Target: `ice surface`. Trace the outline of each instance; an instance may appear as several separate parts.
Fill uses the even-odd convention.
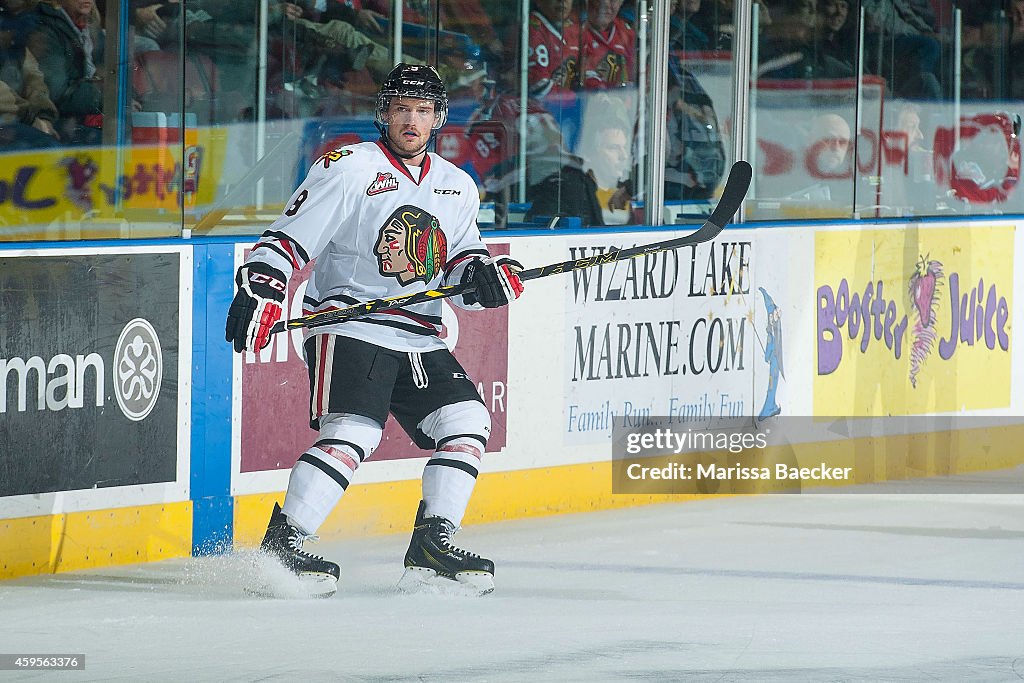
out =
[[[340,592],[328,600],[263,599],[246,595],[242,588],[253,572],[250,554],[184,560],[0,582],[0,653],[86,653],[86,671],[44,674],[0,672],[0,679],[290,681],[306,680],[527,681],[682,680],[691,681],[1008,681],[1024,679],[1024,495],[872,494],[736,497],[467,527],[456,542],[496,561],[496,593],[482,598],[399,594],[395,589],[407,540],[404,535],[319,544],[311,549],[342,564]]]

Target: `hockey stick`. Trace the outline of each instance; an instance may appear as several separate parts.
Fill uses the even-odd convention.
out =
[[[735,214],[744,198],[750,183],[752,171],[747,161],[738,161],[733,166],[719,202],[706,222],[697,230],[679,238],[651,244],[616,250],[583,258],[561,262],[522,271],[518,274],[520,279],[525,281],[602,265],[710,241],[718,235]],[[339,323],[378,312],[438,299],[456,296],[474,290],[472,283],[461,283],[401,296],[376,299],[344,308],[321,312],[276,323],[271,330],[272,334],[298,328],[312,328]]]

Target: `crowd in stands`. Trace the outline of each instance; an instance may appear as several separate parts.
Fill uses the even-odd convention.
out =
[[[501,156],[478,179],[489,196],[509,199],[522,145],[527,150],[527,199],[536,215],[572,214],[592,225],[615,219],[615,211],[629,211],[638,145],[639,13],[637,0],[531,0],[528,55],[520,55],[519,3],[494,0],[403,0],[403,61],[436,63],[455,100],[470,103],[462,109],[466,136]],[[952,98],[949,70],[952,1],[944,0],[757,0],[758,80],[850,79],[861,73],[880,75],[893,97],[937,101]],[[106,90],[116,82],[104,62],[113,42],[105,34],[104,11],[122,8],[96,0],[0,0],[0,151],[101,144]],[[131,93],[119,101],[133,111],[191,111],[199,125],[254,121],[258,110],[259,44],[255,38],[262,0],[118,0],[128,3],[129,53],[118,57],[131,66]],[[392,65],[392,0],[269,0],[265,112],[270,119],[363,116],[372,112],[377,84]],[[733,0],[675,0],[671,1],[666,198],[684,200],[711,197],[725,172],[726,156],[716,106],[689,61],[733,49]],[[1024,51],[1024,0],[963,0],[965,92],[981,97],[1024,98],[1024,76],[1005,66]],[[518,73],[525,62],[529,99],[523,113]],[[864,35],[862,64],[857,63],[859,29]],[[580,109],[585,97],[598,105]],[[857,26],[862,7],[865,26]]]

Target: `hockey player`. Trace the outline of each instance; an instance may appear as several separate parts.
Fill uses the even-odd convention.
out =
[[[375,122],[382,135],[376,142],[363,142],[329,152],[315,162],[280,217],[264,232],[235,276],[238,289],[227,316],[226,337],[238,352],[263,348],[269,341],[269,330],[282,314],[289,275],[316,259],[302,305],[305,314],[456,283],[472,282],[476,290],[451,300],[464,309],[503,307],[524,291],[517,273],[523,266],[506,256],[490,257],[475,222],[479,206],[478,189],[467,174],[426,148],[445,121],[448,103],[445,87],[432,66],[396,65],[379,89]],[[310,419],[320,436],[293,466],[283,507],[275,506],[261,548],[309,584],[311,594],[333,595],[340,572],[338,565],[302,549],[341,498],[358,467],[378,446],[389,411],[419,447],[434,451],[422,476],[422,494],[400,586],[413,588],[438,576],[465,584],[480,594],[493,590],[493,562],[455,546],[452,542],[471,496],[490,429],[490,417],[473,383],[440,339],[442,302],[433,301],[316,329],[303,342],[311,387]]]

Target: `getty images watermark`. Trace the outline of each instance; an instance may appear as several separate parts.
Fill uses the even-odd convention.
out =
[[[792,466],[784,462],[764,464],[762,455],[762,464],[758,466],[737,461],[733,463],[712,461],[704,463],[694,459],[690,465],[680,462],[670,461],[662,467],[650,467],[637,462],[630,462],[625,469],[629,479],[706,479],[723,480],[774,479],[779,481],[796,480],[829,481],[850,479],[853,467],[832,467],[823,462],[811,467]],[[627,435],[626,454],[634,456],[671,453],[678,456],[685,451],[724,451],[734,456],[750,451],[763,451],[768,448],[769,430],[758,433],[736,431],[730,432],[711,432],[688,429],[682,432],[669,428],[658,428],[652,433],[631,433]]]
[[[775,491],[800,491],[805,484],[816,482],[820,484],[844,483],[853,481],[853,465],[835,465],[828,462],[800,463],[775,446],[771,437],[772,427],[761,428],[751,419],[728,419],[692,427],[666,418],[652,417],[643,427],[627,426],[624,420],[614,426],[613,493],[755,493]]]
[[[763,422],[749,417],[681,421],[679,417],[645,417],[641,424],[633,417],[617,418],[613,426],[612,492],[618,494],[675,494],[805,492],[853,493],[878,491],[904,493],[1024,493],[1024,456],[1018,446],[1024,436],[1024,417],[928,416],[862,418],[777,416]]]

